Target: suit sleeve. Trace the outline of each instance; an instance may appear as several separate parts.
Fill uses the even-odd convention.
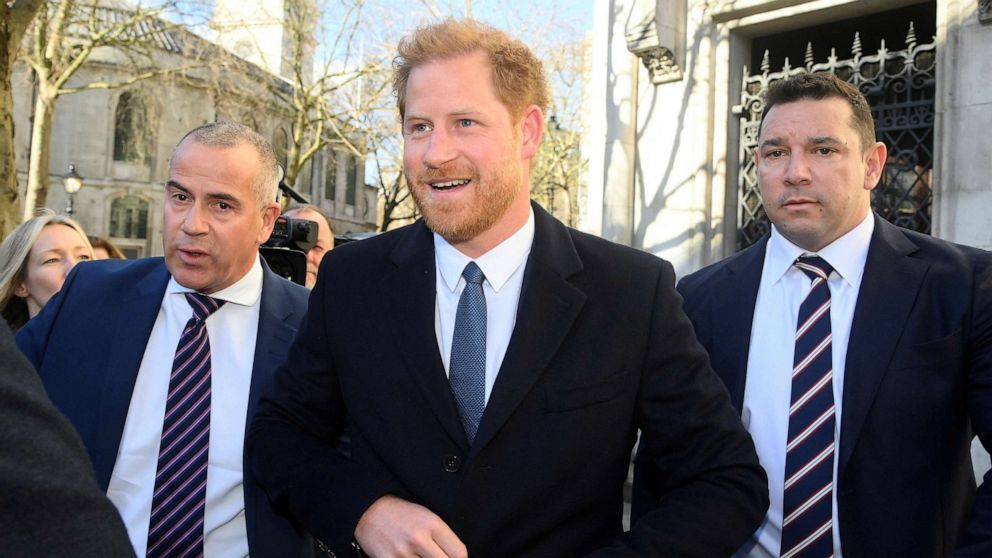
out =
[[[768,507],[768,492],[766,475],[758,462],[753,443],[732,406],[725,388],[711,368],[705,351],[696,339],[691,324],[682,310],[682,301],[673,287],[674,275],[670,264],[664,263],[656,286],[648,353],[644,362],[637,411],[641,434],[638,458],[650,474],[637,480],[643,485],[644,513],[614,547],[600,552],[596,556],[728,556],[734,553],[758,527]]]
[[[134,555],[122,523],[114,507],[99,489],[82,442],[67,420],[58,413],[46,396],[39,378],[23,355],[16,350],[8,326],[0,321],[0,404],[0,491],[5,501],[0,507],[0,548],[6,556],[30,556],[42,553],[47,556],[121,557]]]
[[[992,452],[992,255],[985,251],[980,257],[975,268],[975,291],[973,297],[972,324],[968,350],[968,388],[969,410],[973,429],[987,452]],[[962,537],[955,556],[992,556],[992,470],[985,473],[983,481],[978,489],[973,506],[971,518]]]
[[[348,295],[335,290],[333,272],[329,271],[333,253],[322,263],[318,282],[311,296],[307,315],[290,351],[289,360],[277,371],[271,392],[263,396],[249,432],[248,443],[249,458],[254,472],[276,507],[296,518],[311,534],[339,553],[347,549],[361,514],[378,498],[389,493],[404,496],[404,490],[383,465],[369,456],[362,458],[352,455],[346,408],[342,397],[334,364],[334,337],[329,297]]]

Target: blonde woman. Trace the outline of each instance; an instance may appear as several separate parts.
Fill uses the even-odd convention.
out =
[[[93,259],[93,250],[84,232],[78,223],[67,217],[57,215],[50,210],[43,210],[38,216],[26,221],[13,230],[0,245],[0,311],[12,330],[16,331],[39,312],[51,297],[60,290],[67,274],[79,262]]]

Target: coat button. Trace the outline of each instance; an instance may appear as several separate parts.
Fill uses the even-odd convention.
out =
[[[459,471],[462,464],[461,458],[458,455],[450,454],[444,456],[443,464],[445,472],[454,473]]]

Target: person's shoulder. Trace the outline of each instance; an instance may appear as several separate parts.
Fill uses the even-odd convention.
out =
[[[77,288],[88,286],[96,286],[100,288],[107,288],[117,284],[124,286],[132,285],[153,272],[168,274],[162,257],[151,257],[132,260],[112,259],[98,260],[83,262],[73,268],[74,275],[73,286]]]
[[[721,278],[732,268],[744,269],[748,266],[761,266],[763,262],[763,252],[766,246],[765,242],[758,242],[738,252],[716,262],[712,263],[682,277],[679,282],[679,290],[684,292],[700,286],[704,287],[712,282]]]
[[[389,254],[400,243],[407,239],[412,235],[422,232],[425,228],[422,223],[418,222],[384,232],[364,239],[348,242],[334,248],[330,253],[339,258],[367,258],[372,256]]]
[[[295,306],[305,308],[309,297],[310,291],[305,287],[278,275],[265,267],[263,278],[263,296],[279,296]]]
[[[655,269],[672,266],[669,262],[658,256],[643,250],[622,244],[588,233],[571,228],[566,228],[578,254],[582,259],[584,266],[593,266],[602,265],[612,269],[620,269],[632,271],[636,269]]]
[[[992,268],[992,252],[981,248],[953,242],[922,233],[898,227],[888,223],[883,223],[879,225],[887,228],[885,236],[890,239],[901,237],[910,243],[913,249],[909,253],[910,257],[923,260],[936,265],[946,265],[961,269],[966,268],[979,268],[986,270]]]

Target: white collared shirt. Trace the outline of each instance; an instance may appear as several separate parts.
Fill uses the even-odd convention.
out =
[[[227,302],[205,321],[211,350],[211,407],[204,532],[204,550],[206,558],[239,557],[249,556],[243,486],[244,442],[247,410],[258,327],[263,274],[258,257],[252,267],[238,282],[210,296]],[[186,323],[192,316],[192,309],[183,294],[191,291],[170,278],[158,315],[147,343],[134,388],[116,461],[107,494],[122,516],[135,552],[139,557],[145,554],[159,449],[169,383],[175,351]]]
[[[785,465],[795,335],[800,306],[811,288],[811,279],[792,264],[801,255],[819,255],[835,269],[828,279],[831,298],[833,388],[835,408],[835,449],[839,448],[846,355],[853,317],[874,225],[873,213],[869,211],[865,219],[853,229],[816,253],[805,251],[782,236],[774,226],[767,246],[752,324],[742,416],[743,423],[753,438],[760,462],[768,476],[770,505],[766,518],[753,537],[735,556],[777,558],[780,554]],[[840,453],[835,450],[833,506],[833,538],[836,557],[841,558],[839,526],[837,519],[837,458]]]
[[[473,260],[453,247],[438,234],[434,234],[436,266],[436,287],[435,332],[445,371],[449,373],[450,353],[455,323],[458,301],[466,283],[461,274],[468,263],[474,260],[485,276],[483,287],[486,300],[487,320],[486,357],[486,382],[485,397],[488,401],[514,328],[526,263],[534,238],[534,216],[532,208],[528,220],[520,229],[501,243],[481,256]]]

